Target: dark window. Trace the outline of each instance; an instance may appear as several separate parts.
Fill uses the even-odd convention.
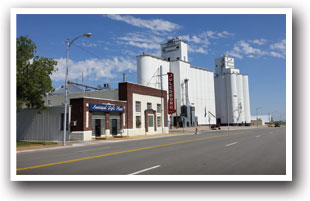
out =
[[[136,128],[141,128],[141,116],[136,116]]]
[[[161,113],[161,104],[157,104],[157,113]]]
[[[168,61],[170,61],[170,57],[168,57]]]
[[[140,101],[136,101],[136,112],[141,112],[141,102]]]

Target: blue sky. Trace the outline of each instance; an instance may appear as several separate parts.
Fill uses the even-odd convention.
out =
[[[188,43],[189,49],[189,60],[192,65],[206,68],[214,71],[214,59],[220,57],[226,52],[235,58],[235,67],[240,69],[241,73],[249,75],[250,101],[252,115],[256,115],[256,108],[260,108],[257,113],[262,114],[272,113],[275,119],[285,119],[286,89],[286,57],[285,52],[286,48],[286,26],[285,15],[171,15],[65,15],[28,15],[17,15],[17,36],[28,36],[37,45],[37,55],[52,58],[58,61],[58,70],[52,77],[54,89],[64,84],[64,80],[66,48],[65,39],[72,39],[77,36],[89,32],[93,34],[91,38],[83,37],[76,41],[70,48],[69,75],[70,80],[81,82],[82,71],[84,75],[84,83],[95,86],[110,83],[113,88],[117,88],[117,83],[122,80],[122,74],[126,72],[128,81],[136,82],[136,56],[145,52],[160,56],[160,45],[173,37],[179,37]]]

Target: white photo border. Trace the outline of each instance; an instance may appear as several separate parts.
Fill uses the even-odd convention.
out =
[[[12,181],[292,181],[292,94],[292,8],[12,8],[11,10],[10,45],[11,49],[10,60],[10,102],[11,106],[10,111],[10,160],[10,175]],[[16,16],[19,14],[282,14],[286,15],[286,175],[17,175],[16,172],[17,163],[16,158],[16,33]]]

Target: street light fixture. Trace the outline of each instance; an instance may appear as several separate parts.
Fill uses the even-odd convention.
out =
[[[73,43],[75,41],[81,37],[86,37],[88,38],[92,36],[92,34],[91,33],[87,33],[76,37],[71,41],[68,40],[70,39],[67,39],[66,44],[66,66],[65,83],[65,99],[64,103],[65,107],[64,118],[64,127],[63,125],[64,131],[64,146],[66,146],[66,133],[67,127],[67,104],[68,106],[67,99],[67,95],[68,91],[67,87],[68,77],[68,64],[69,52],[69,48]]]

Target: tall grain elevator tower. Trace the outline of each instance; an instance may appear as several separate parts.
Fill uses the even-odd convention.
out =
[[[161,45],[161,57],[145,53],[137,56],[137,83],[154,88],[160,89],[160,68],[162,73],[163,90],[168,90],[168,77],[164,76],[169,72],[174,73],[174,92],[176,113],[172,114],[172,124],[177,126],[177,122],[181,121],[182,122],[178,125],[189,126],[216,124],[215,113],[214,77],[214,73],[206,68],[192,66],[188,57],[188,44],[184,41],[176,37]]]
[[[215,85],[216,114],[217,123],[224,125],[251,125],[250,105],[249,92],[248,79],[248,75],[244,75],[240,74],[240,70],[234,67],[234,58],[230,57],[226,54],[223,57],[215,59],[215,79],[214,77]]]

